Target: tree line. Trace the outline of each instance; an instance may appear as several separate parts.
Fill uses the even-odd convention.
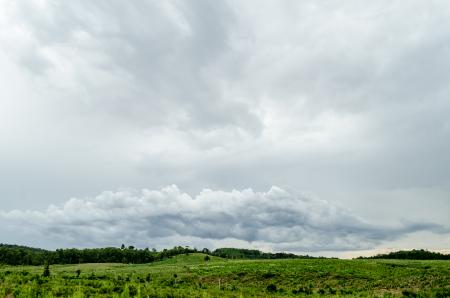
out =
[[[146,248],[144,249],[138,249],[132,246],[127,247],[123,244],[120,248],[114,247],[96,248],[76,249],[78,248],[56,249],[55,251],[16,245],[0,244],[0,264],[17,265],[33,265],[56,264],[102,263],[131,263],[135,264],[142,263],[150,263],[156,261],[163,260],[181,254],[198,253],[198,252],[213,256],[230,259],[275,259],[298,258],[313,258],[309,256],[302,256],[289,253],[268,253],[257,250],[232,248],[221,248],[211,251],[206,248],[199,250],[195,248],[177,246],[173,248],[160,250]]]
[[[311,256],[280,252],[276,253],[270,253],[252,249],[228,248],[221,248],[211,251],[206,248],[199,250],[195,248],[177,246],[170,249],[164,249],[160,251],[148,248],[138,249],[132,246],[111,247],[78,249],[74,248],[49,250],[24,246],[5,244],[0,244],[0,264],[15,265],[33,265],[56,264],[102,263],[131,263],[135,264],[144,263],[149,263],[166,259],[181,254],[198,253],[202,253],[213,256],[229,259],[301,259],[316,258]],[[358,259],[402,259],[425,260],[450,260],[450,254],[443,254],[420,249],[421,250],[400,251],[377,255],[369,257],[358,257]]]
[[[169,258],[176,255],[197,252],[197,250],[192,248],[179,246],[171,249],[165,249],[161,251],[151,250],[147,248],[143,249],[137,249],[132,246],[126,247],[123,245],[119,248],[115,247],[95,248],[78,249],[74,248],[64,249],[56,249],[55,251],[16,245],[0,244],[0,264],[17,265],[42,265],[47,263],[52,264],[68,264],[91,263],[148,263]]]
[[[283,259],[304,258],[302,259],[309,258],[315,258],[307,255],[298,255],[290,253],[282,253],[284,252],[272,253],[264,252],[257,250],[250,249],[230,248],[220,248],[213,251],[212,255],[224,258],[233,259]]]
[[[450,260],[450,254],[444,254],[436,252],[432,252],[427,250],[421,249],[418,250],[414,249],[407,251],[399,251],[393,252],[386,254],[378,254],[374,256],[368,257],[358,257],[358,259],[400,259],[421,260]]]

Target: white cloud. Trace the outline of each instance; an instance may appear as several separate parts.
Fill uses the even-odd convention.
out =
[[[418,224],[405,224],[388,227],[371,225],[347,210],[331,204],[325,201],[294,194],[274,186],[267,192],[255,192],[250,189],[229,192],[206,189],[194,197],[180,191],[177,186],[173,185],[159,190],[144,189],[140,192],[126,190],[114,192],[104,192],[93,198],[82,199],[72,198],[61,207],[51,206],[45,211],[1,211],[0,218],[7,226],[20,227],[30,233],[68,245],[84,246],[89,245],[118,245],[123,242],[129,242],[143,246],[156,244],[217,246],[225,241],[233,241],[239,245],[247,244],[279,250],[300,251],[355,250],[372,248],[383,241],[396,239],[409,233],[420,231],[447,233],[446,229],[438,225],[426,223]]]

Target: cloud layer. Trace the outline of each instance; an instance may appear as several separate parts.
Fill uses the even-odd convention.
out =
[[[342,2],[320,1],[245,1],[229,0],[220,2],[171,0],[160,2],[138,0],[131,2],[82,0],[74,2],[0,0],[0,81],[4,83],[0,89],[0,204],[3,210],[41,210],[51,204],[62,206],[67,198],[96,194],[109,189],[156,189],[174,183],[189,194],[203,193],[205,188],[225,190],[251,188],[261,195],[272,185],[316,194],[334,206],[342,203],[369,221],[393,224],[391,228],[379,229],[361,224],[363,230],[348,229],[338,238],[306,226],[266,232],[270,237],[262,240],[263,228],[249,228],[240,235],[245,243],[265,241],[284,233],[303,239],[303,243],[286,242],[283,247],[346,247],[346,239],[358,234],[362,248],[379,242],[387,245],[397,235],[415,230],[412,224],[397,225],[402,220],[421,223],[435,222],[450,227],[450,121],[448,116],[450,108],[450,4],[444,1],[381,1],[366,3],[356,0]],[[444,236],[432,243],[415,233],[415,239],[401,245],[444,248],[450,245]],[[177,242],[184,237],[204,243],[204,235],[177,229],[173,236],[158,240]],[[33,234],[20,238],[11,232],[2,236],[3,241],[25,243],[38,239]],[[86,225],[87,236],[78,229],[70,233],[73,243],[90,236],[91,225]],[[58,221],[45,225],[46,213],[35,213],[43,218],[41,232],[56,229]],[[324,244],[312,236],[303,238],[302,233],[325,236]],[[12,231],[21,229],[20,221],[11,219]],[[223,237],[236,237],[238,229],[232,233],[225,229]],[[117,225],[111,225],[113,231],[124,237]],[[130,192],[126,197],[141,198],[141,194]],[[95,238],[102,236],[102,228],[98,228]]]
[[[213,4],[207,1],[201,1],[188,5],[179,1],[156,2],[140,1],[125,3],[100,1],[93,3],[84,0],[76,3],[62,5],[49,1],[30,3],[8,3],[8,10],[4,14],[10,28],[1,33],[8,54],[33,75],[44,81],[52,80],[52,92],[66,91],[60,103],[71,108],[81,109],[91,117],[99,113],[133,127],[169,126],[205,130],[215,129],[224,125],[258,134],[262,128],[261,120],[250,110],[250,103],[225,94],[226,84],[234,79],[233,64],[239,62],[239,53],[235,53],[231,36],[234,31],[234,12],[226,2]]]
[[[398,225],[393,227],[372,225],[343,208],[331,204],[325,201],[294,194],[274,186],[267,192],[255,192],[250,189],[227,192],[206,189],[194,197],[182,192],[177,186],[173,185],[159,190],[104,192],[93,198],[82,199],[72,198],[61,207],[51,206],[45,211],[13,211],[0,213],[0,220],[11,226],[19,226],[31,234],[38,234],[47,239],[54,239],[79,246],[106,245],[118,245],[123,242],[146,246],[163,243],[175,245],[220,245],[221,241],[227,240],[238,245],[248,244],[278,250],[301,251],[333,251],[369,249],[383,241],[396,239],[410,233],[425,230],[444,234],[450,232],[439,225],[427,223]]]

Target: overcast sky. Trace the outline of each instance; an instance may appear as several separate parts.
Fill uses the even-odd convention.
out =
[[[0,1],[0,242],[52,248],[132,245],[159,248],[181,245],[211,248],[233,246],[348,257],[402,248],[450,249],[450,51],[450,3],[446,1],[151,1]]]

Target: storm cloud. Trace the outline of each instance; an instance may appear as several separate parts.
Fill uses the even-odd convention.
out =
[[[444,234],[450,233],[443,226],[427,223],[410,223],[392,227],[371,225],[342,207],[335,206],[325,201],[293,194],[275,186],[267,192],[255,192],[250,189],[227,192],[206,189],[194,197],[182,192],[177,186],[173,185],[159,190],[104,192],[93,198],[80,199],[72,198],[61,207],[51,206],[45,211],[13,211],[0,213],[0,218],[6,225],[19,226],[23,229],[39,234],[46,239],[62,239],[78,246],[113,244],[117,246],[124,241],[145,246],[150,244],[167,243],[169,239],[182,239],[183,245],[194,245],[200,242],[217,244],[224,239],[278,249],[293,251],[329,251],[370,249],[382,241],[396,239],[409,233],[426,230]]]
[[[218,189],[229,195],[233,189],[253,189],[256,196],[261,196],[274,185],[294,191],[288,193],[306,192],[329,202],[326,206],[344,206],[365,220],[338,217],[340,224],[353,220],[352,229],[337,225],[327,231],[304,225],[296,218],[294,228],[283,222],[282,230],[269,231],[269,224],[263,229],[252,224],[242,231],[236,228],[235,218],[215,213],[220,230],[208,236],[202,227],[190,231],[172,227],[189,221],[180,210],[164,218],[172,238],[159,239],[162,246],[191,236],[199,246],[210,243],[204,239],[240,239],[246,244],[261,241],[273,248],[350,249],[387,246],[436,249],[450,246],[449,238],[433,232],[450,227],[450,117],[450,39],[450,5],[444,1],[383,1],[364,3],[354,0],[342,2],[292,1],[151,1],[81,1],[73,2],[0,0],[0,149],[0,209],[4,216],[47,216],[56,224],[29,225],[53,235],[71,235],[71,243],[91,237],[76,224],[73,229],[52,217],[50,211],[28,213],[23,210],[42,210],[50,205],[67,206],[67,198],[93,196],[105,190],[126,189],[160,189],[166,185],[176,184],[187,193],[202,197],[207,189]],[[24,237],[0,230],[5,242],[32,243],[39,240],[32,235]],[[278,245],[274,237],[284,233],[301,240]],[[96,234],[107,243],[122,228],[116,223],[110,234]],[[143,198],[144,194],[129,192],[122,199]],[[144,240],[159,234],[150,234],[138,226]],[[422,240],[421,232],[434,236],[434,241]],[[235,230],[223,228],[227,219]],[[53,212],[64,212],[64,207],[57,207]],[[270,220],[271,211],[261,211]],[[262,230],[267,231],[268,238],[261,238]],[[96,228],[94,219],[87,230]],[[82,202],[98,202],[97,197]],[[157,215],[148,219],[157,222]]]

